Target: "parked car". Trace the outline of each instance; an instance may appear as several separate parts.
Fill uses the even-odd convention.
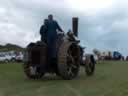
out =
[[[6,54],[10,57],[10,61],[16,61],[16,54],[10,53],[8,54]]]
[[[6,57],[5,59],[5,55],[1,54],[0,55],[0,61],[5,61]]]
[[[113,59],[116,60],[121,60],[122,58],[122,54],[120,52],[116,51],[114,51],[113,54]]]
[[[9,62],[11,59],[11,57],[7,55],[1,54],[0,55],[0,61]]]
[[[20,52],[16,55],[16,61],[21,62],[23,61],[23,54],[24,53]]]

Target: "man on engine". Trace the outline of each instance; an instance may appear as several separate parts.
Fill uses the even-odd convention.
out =
[[[57,56],[56,51],[56,47],[57,35],[57,31],[63,32],[63,31],[57,22],[57,21],[54,20],[52,15],[48,15],[48,19],[47,26],[48,30],[47,31],[47,41],[50,58],[50,61],[54,61],[52,62],[56,61],[56,54]]]
[[[46,44],[47,42],[47,33],[48,29],[47,26],[48,19],[46,19],[45,18],[44,23],[41,27],[40,29],[41,41],[45,42]]]

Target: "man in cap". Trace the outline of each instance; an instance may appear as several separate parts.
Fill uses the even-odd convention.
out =
[[[47,42],[47,33],[48,29],[47,25],[48,19],[46,19],[45,18],[44,23],[41,27],[40,29],[41,41],[45,42],[46,44]]]

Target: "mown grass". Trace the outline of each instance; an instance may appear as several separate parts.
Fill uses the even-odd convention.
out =
[[[128,96],[128,62],[120,61],[101,61],[96,64],[96,70],[94,75],[90,77],[87,77],[84,72],[84,69],[81,69],[81,71],[79,75],[76,79],[72,80],[61,80],[60,78],[54,77],[45,77],[40,80],[30,80],[26,78],[23,72],[22,66],[23,65],[19,63],[11,64],[0,64],[0,96]]]

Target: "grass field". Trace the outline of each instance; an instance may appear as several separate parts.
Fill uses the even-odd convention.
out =
[[[54,77],[47,77],[43,78],[40,80],[30,80],[26,78],[23,72],[22,68],[22,64],[0,64],[0,96],[128,96],[128,62],[123,62],[115,61],[117,62],[111,61],[101,61],[103,62],[99,62],[96,66],[96,70],[94,76],[88,77],[85,74],[83,68],[81,71],[79,75],[76,79],[68,81],[69,80],[62,80],[58,78]]]

